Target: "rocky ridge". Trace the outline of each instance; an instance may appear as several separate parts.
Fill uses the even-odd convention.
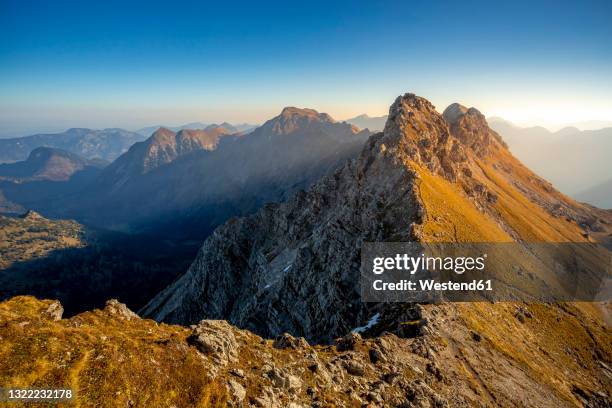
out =
[[[495,328],[481,328],[461,314],[460,309],[447,305],[419,308],[425,322],[415,335],[407,338],[386,332],[374,338],[364,338],[354,333],[338,338],[329,346],[314,345],[284,332],[275,339],[265,339],[220,320],[204,320],[188,328],[143,320],[116,300],[110,300],[103,309],[84,313],[65,319],[60,302],[17,296],[0,304],[0,335],[4,342],[0,354],[0,384],[21,387],[70,387],[75,392],[78,405],[146,407],[150,406],[203,407],[315,407],[338,406],[383,407],[456,407],[490,406],[569,407],[575,406],[602,407],[609,403],[609,363],[602,360],[593,369],[602,377],[594,383],[571,365],[573,376],[569,383],[551,382],[531,370],[518,359],[529,355],[515,355],[512,360],[498,342],[507,330],[536,336],[530,344],[542,335],[535,328],[545,324],[546,306],[500,304],[495,313],[505,315]],[[569,305],[557,310],[557,317],[582,337],[584,330],[574,314],[580,310]],[[492,321],[486,306],[481,305],[477,319]],[[593,332],[591,342],[603,340],[599,332]],[[583,352],[572,348],[570,352],[582,358]],[[550,348],[550,360],[558,349]],[[559,372],[555,381],[565,378]]]
[[[207,239],[189,271],[149,303],[141,312],[158,320],[186,324],[195,322],[204,317],[225,319],[265,336],[274,336],[285,331],[316,341],[327,341],[356,327],[375,312],[359,300],[360,245],[367,241],[471,241],[556,240],[586,241],[584,229],[604,228],[610,225],[609,214],[580,205],[557,192],[512,157],[498,135],[487,127],[485,118],[475,109],[449,108],[446,119],[426,100],[410,93],[398,98],[391,107],[385,131],[369,138],[360,156],[319,182],[308,192],[299,192],[286,203],[268,205],[253,216],[231,220]],[[541,220],[524,223],[515,217],[523,211]],[[415,319],[420,317],[407,309],[406,314]],[[453,217],[448,210],[461,211]],[[454,199],[456,207],[448,207]]]
[[[602,406],[608,401],[606,391],[594,389],[577,381],[568,395],[560,395],[505,359],[495,360],[503,355],[490,346],[495,339],[488,334],[462,329],[449,345],[439,334],[443,326],[451,330],[464,324],[453,309],[446,307],[422,311],[430,322],[415,338],[402,338],[390,333],[367,340],[356,334],[349,334],[329,346],[310,345],[304,340],[285,333],[274,340],[265,340],[245,330],[237,329],[224,321],[204,320],[189,329],[142,320],[118,301],[110,300],[104,309],[62,319],[62,307],[57,301],[40,301],[30,297],[18,297],[0,304],[0,332],[5,346],[0,353],[0,382],[14,386],[69,386],[74,390],[81,405],[140,407],[170,405],[181,407],[203,406],[296,407],[353,406],[386,407],[517,406],[559,407],[579,405]],[[540,317],[538,307],[521,309],[530,316],[522,323],[517,319],[512,324],[521,330]],[[487,375],[481,378],[476,374],[486,370]],[[30,372],[27,379],[20,375]]]

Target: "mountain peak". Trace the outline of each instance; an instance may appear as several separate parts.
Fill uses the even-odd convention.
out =
[[[6,177],[15,180],[37,179],[40,180],[65,181],[69,179],[75,173],[87,167],[104,167],[104,161],[91,160],[85,159],[74,153],[61,149],[49,147],[37,147],[31,151],[26,160],[13,163],[0,165],[0,176]]]
[[[448,124],[452,134],[461,141],[463,145],[469,147],[480,156],[484,155],[494,140],[500,143],[503,147],[507,147],[500,136],[490,128],[484,115],[477,109],[473,107],[468,108],[458,103],[453,103],[446,108],[443,113],[444,118]]]
[[[561,136],[573,135],[579,133],[580,131],[579,129],[573,126],[567,126],[555,132],[556,135]]]
[[[265,130],[277,135],[284,135],[292,133],[301,128],[315,124],[319,125],[324,124],[333,124],[337,122],[327,113],[320,113],[313,109],[292,107],[285,107],[278,116],[266,122],[262,127]]]
[[[237,128],[229,123],[228,122],[224,122],[220,124],[218,124],[214,123],[204,128],[205,131],[213,131],[222,132],[230,134],[237,133],[239,132]]]
[[[280,115],[281,118],[308,118],[317,121],[327,122],[334,123],[335,121],[331,116],[326,113],[320,113],[313,109],[305,108],[289,107],[285,107],[282,111]]]
[[[160,140],[174,138],[175,134],[175,132],[165,127],[159,127],[151,136],[151,140]]]
[[[443,113],[443,117],[451,124],[455,123],[456,121],[468,112],[468,108],[458,103],[453,103],[446,108]]]
[[[387,141],[393,140],[398,143],[402,138],[410,138],[415,143],[420,142],[414,133],[427,127],[431,127],[428,123],[434,121],[438,127],[443,128],[444,126],[439,114],[435,109],[435,106],[426,99],[411,93],[407,93],[403,95],[398,96],[390,108],[388,118],[384,130],[384,136]]]

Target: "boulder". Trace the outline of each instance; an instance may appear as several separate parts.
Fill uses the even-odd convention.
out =
[[[140,317],[132,311],[124,304],[115,299],[111,299],[106,302],[105,306],[104,311],[112,316],[117,318],[121,320],[128,320],[137,319]]]
[[[221,320],[203,320],[197,325],[192,326],[192,333],[187,339],[188,343],[194,346],[201,352],[211,357],[214,362],[221,365],[226,365],[231,362],[238,361],[238,343],[234,334],[234,329],[227,321]]]
[[[292,336],[288,333],[284,333],[275,339],[273,343],[273,347],[279,349],[298,349],[305,348],[309,346],[308,342],[302,337],[297,338]]]

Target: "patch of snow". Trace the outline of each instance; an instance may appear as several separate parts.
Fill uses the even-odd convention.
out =
[[[352,333],[361,333],[369,329],[377,324],[380,318],[380,313],[377,313],[373,315],[365,326],[358,327],[352,330]]]
[[[267,284],[264,288],[265,289],[267,289],[271,287],[271,284]]]
[[[292,266],[292,264],[288,264],[283,270],[283,272],[287,272]]]

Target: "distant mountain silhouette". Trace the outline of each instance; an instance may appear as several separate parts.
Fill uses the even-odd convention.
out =
[[[30,152],[38,147],[51,147],[65,150],[89,159],[99,158],[105,160],[112,161],[127,150],[134,143],[144,139],[140,134],[116,128],[96,130],[81,128],[73,128],[61,133],[49,134],[38,134],[24,137],[4,139],[0,139],[0,163],[9,163],[24,160],[29,156]]]
[[[135,132],[147,137],[154,133],[156,131],[161,128],[165,128],[175,132],[185,129],[208,129],[212,127],[223,127],[231,133],[247,132],[257,127],[254,125],[245,123],[233,125],[227,122],[224,122],[220,124],[208,124],[201,122],[192,122],[178,126],[171,126],[161,125],[144,127],[135,131]]]
[[[530,168],[547,179],[557,188],[566,194],[578,198],[577,194],[589,187],[606,181],[612,173],[612,166],[610,160],[612,156],[612,128],[582,131],[574,127],[566,127],[554,133],[542,127],[536,127],[522,128],[500,118],[488,118],[491,128],[498,132],[509,147],[513,154]]]
[[[40,147],[33,150],[25,161],[18,162],[7,164],[0,164],[0,179],[8,179],[23,182],[37,180],[66,181],[75,173],[88,167],[101,168],[109,163],[102,160],[91,160],[85,159],[74,153],[59,149],[46,147]]]
[[[362,114],[353,118],[347,119],[346,118],[345,122],[352,124],[360,128],[365,129],[367,128],[371,131],[383,131],[388,116],[386,115],[378,117],[371,117],[366,114]]]
[[[589,203],[601,208],[612,209],[612,179],[609,180],[594,186],[587,188],[580,192],[575,195],[577,200],[580,201]]]
[[[40,147],[33,150],[26,160],[14,163],[0,164],[0,213],[17,214],[32,206],[45,208],[46,203],[50,203],[61,197],[70,196],[83,189],[96,179],[108,162],[100,159],[86,159],[74,153],[59,149],[46,147]]]

